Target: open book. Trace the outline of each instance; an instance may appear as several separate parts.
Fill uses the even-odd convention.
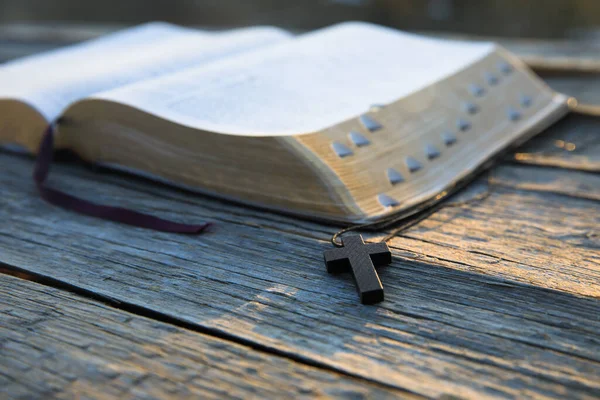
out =
[[[364,23],[345,23],[296,37],[275,28],[248,28],[225,33],[207,33],[153,23],[78,46],[0,66],[0,144],[19,145],[34,153],[47,124],[59,119],[57,147],[71,149],[86,160],[213,195],[314,218],[348,222],[376,221],[393,214],[406,214],[441,198],[484,167],[500,152],[535,135],[567,112],[567,97],[554,93],[519,60],[493,43],[474,43],[432,39]]]

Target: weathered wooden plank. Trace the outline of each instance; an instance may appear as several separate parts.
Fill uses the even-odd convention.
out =
[[[600,46],[597,41],[592,39],[584,40],[582,39],[576,40],[513,39],[499,39],[499,43],[518,56],[532,67],[541,72],[547,71],[562,72],[570,72],[580,73],[585,72],[592,73],[596,73],[600,72]]]
[[[598,71],[593,74],[580,74],[574,73],[562,75],[551,74],[542,74],[541,76],[555,91],[575,97],[580,104],[585,105],[589,105],[594,107],[600,109],[600,58],[598,64]]]
[[[496,42],[520,58],[536,71],[544,73],[551,72],[574,73],[578,74],[585,73],[598,73],[600,69],[600,46],[594,37],[556,40],[525,38],[511,38],[451,33],[437,33],[432,36],[460,40]],[[424,34],[428,32],[419,32]]]
[[[30,162],[18,157],[0,156],[3,173],[0,177],[0,218],[6,222],[0,228],[0,261],[49,276],[124,301],[166,313],[201,327],[219,331],[344,371],[428,396],[513,397],[597,397],[599,393],[599,264],[597,176],[583,173],[505,165],[494,171],[493,182],[500,186],[488,201],[478,205],[442,211],[393,241],[395,263],[380,272],[389,298],[379,307],[360,307],[356,303],[352,282],[345,276],[334,278],[325,275],[319,255],[334,228],[238,207],[115,176],[97,175],[75,168],[61,166],[55,180],[68,189],[105,201],[130,205],[173,217],[191,216],[218,221],[214,233],[196,238],[154,233],[74,215],[41,203],[28,181]],[[534,155],[517,161],[598,172],[597,120],[570,118],[518,153]],[[554,87],[580,97],[588,86],[550,82]],[[35,374],[50,386],[58,378],[41,371]],[[484,185],[481,181],[469,189],[476,192]],[[567,150],[567,143],[575,143],[575,149]]]
[[[516,162],[526,164],[564,168],[578,169],[583,171],[600,172],[600,135],[599,130],[600,122],[598,118],[571,115],[550,128],[541,135],[537,136],[520,148],[509,158]],[[600,93],[600,86],[597,91]]]
[[[7,222],[0,227],[1,262],[58,279],[107,296],[168,314],[207,329],[219,331],[346,372],[430,397],[449,395],[472,397],[592,397],[600,395],[600,301],[580,294],[597,296],[600,256],[598,250],[598,202],[558,194],[501,187],[486,201],[477,206],[444,210],[393,242],[395,262],[380,271],[388,299],[378,307],[359,306],[349,276],[331,277],[326,274],[321,257],[332,227],[244,208],[115,175],[98,174],[68,166],[58,166],[52,180],[62,187],[105,202],[120,203],[174,218],[193,218],[217,221],[214,232],[198,237],[163,234],[80,216],[51,207],[39,200],[28,180],[31,164],[27,158],[2,155],[0,218]]]
[[[427,262],[439,263],[436,259],[440,259],[441,265],[448,266],[448,262],[458,264],[452,268],[492,275],[499,278],[577,294],[600,297],[600,257],[599,246],[600,206],[594,201],[572,199],[567,200],[546,191],[537,192],[513,191],[496,188],[496,193],[483,204],[460,209],[450,209],[433,216],[399,238],[393,240],[391,245],[422,255]],[[537,183],[519,181],[520,187],[533,186]],[[502,179],[495,176],[494,181]],[[512,180],[510,176],[504,180]]]
[[[5,275],[0,275],[0,383],[7,398],[85,398],[89,399],[124,398],[232,398],[331,397],[346,396],[360,398],[418,397],[370,382],[309,366],[284,358],[266,354],[251,348],[125,312],[63,291]]]
[[[45,44],[51,46],[67,45],[96,38],[127,27],[129,25],[123,24],[109,24],[105,23],[89,24],[77,24],[54,21],[50,23],[39,22],[35,23],[27,22],[8,23],[0,24],[0,44],[10,43],[26,45],[33,44]]]
[[[494,186],[502,186],[533,191],[545,192],[559,194],[583,199],[587,199],[600,201],[600,174],[596,174],[582,171],[571,171],[568,173],[563,173],[554,169],[535,166],[529,166],[509,165],[505,164],[496,168],[490,176],[490,180]]]

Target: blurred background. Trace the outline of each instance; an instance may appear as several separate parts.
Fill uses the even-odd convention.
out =
[[[92,38],[124,27],[155,20],[213,30],[254,25],[274,25],[299,33],[350,20],[368,21],[405,30],[444,36],[475,39],[482,38],[498,41],[531,64],[540,60],[562,63],[574,61],[592,63],[596,71],[600,66],[600,0],[0,0],[0,62]],[[577,77],[578,87],[577,94],[585,100],[600,89],[600,81],[595,73],[584,78]],[[574,87],[569,77],[552,81],[559,91],[565,86]]]
[[[532,38],[557,39],[591,43],[600,43],[600,0],[0,0],[0,62],[57,46],[90,38],[122,27],[155,20],[210,29],[221,29],[259,24],[279,26],[297,32],[311,30],[345,20],[360,20],[373,22],[406,30],[446,35],[492,36],[498,38]],[[536,43],[526,51],[535,51]]]
[[[596,0],[0,0],[0,24],[27,23],[35,22],[45,24],[59,22],[76,24],[89,23],[116,25],[128,25],[153,20],[162,20],[180,24],[219,28],[260,24],[276,25],[300,31],[314,29],[349,19],[369,21],[409,30],[428,30],[499,36],[520,36],[554,38],[585,34],[595,31],[600,24],[600,1]]]

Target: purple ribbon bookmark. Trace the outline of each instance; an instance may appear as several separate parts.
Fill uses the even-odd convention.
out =
[[[54,205],[86,215],[131,225],[166,232],[192,234],[200,234],[212,224],[206,223],[198,225],[183,224],[163,219],[124,208],[97,204],[48,187],[45,184],[51,165],[54,151],[53,147],[54,137],[52,124],[45,132],[41,142],[36,161],[33,177],[42,198],[46,201]]]

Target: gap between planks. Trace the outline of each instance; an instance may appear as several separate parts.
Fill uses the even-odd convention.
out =
[[[335,373],[363,382],[380,387],[397,391],[399,394],[403,393],[422,398],[427,398],[422,395],[397,386],[376,380],[373,380],[361,375],[352,373],[312,359],[293,353],[284,351],[233,335],[217,329],[203,326],[179,319],[167,314],[143,307],[132,303],[126,302],[79,287],[51,277],[46,276],[0,262],[0,274],[7,275],[80,296],[87,299],[100,302],[109,307],[135,315],[182,328],[191,331],[234,343],[268,355],[284,358],[297,363]]]

